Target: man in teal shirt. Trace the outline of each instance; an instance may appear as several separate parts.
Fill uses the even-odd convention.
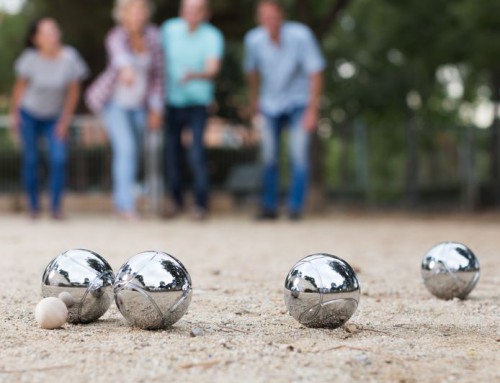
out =
[[[220,69],[224,48],[224,39],[222,33],[208,22],[210,11],[208,0],[183,0],[181,4],[180,17],[166,21],[162,27],[162,41],[164,49],[166,66],[167,134],[167,170],[170,190],[174,204],[168,215],[173,216],[182,211],[184,203],[183,195],[182,146],[181,138],[183,128],[189,128],[192,132],[192,141],[189,151],[189,162],[193,177],[196,206],[194,212],[194,218],[201,219],[206,217],[208,210],[209,178],[203,138],[208,115],[207,110],[214,101],[214,81]]]

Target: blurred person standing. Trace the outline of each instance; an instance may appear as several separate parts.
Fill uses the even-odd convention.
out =
[[[208,115],[208,108],[214,101],[214,81],[220,70],[224,47],[224,38],[220,31],[208,22],[210,14],[210,6],[208,0],[183,0],[181,4],[180,17],[165,21],[162,28],[162,38],[165,55],[167,82],[166,134],[167,150],[166,155],[169,186],[174,205],[167,214],[170,218],[181,212],[184,206],[182,160],[182,130],[188,127],[192,133],[192,142],[189,151],[189,163],[194,178],[195,206],[193,217],[199,221],[207,217],[209,206],[209,176],[203,139]]]
[[[290,134],[289,143],[292,171],[292,176],[288,200],[288,211],[290,219],[295,220],[300,219],[303,213],[308,188],[310,139],[317,126],[319,115],[319,106],[323,85],[323,73],[325,62],[316,39],[308,27],[299,23],[286,21],[283,4],[278,0],[260,0],[257,7],[258,27],[248,32],[245,38],[245,54],[244,69],[247,75],[250,96],[253,113],[262,115],[262,141],[261,145],[263,165],[262,193],[261,206],[257,219],[272,220],[278,218],[279,192],[279,150],[282,131],[288,126]]]
[[[88,75],[88,68],[75,49],[62,44],[60,28],[55,20],[47,17],[36,20],[31,26],[29,30],[25,49],[14,65],[17,78],[14,88],[11,105],[11,119],[14,130],[20,135],[23,151],[22,179],[27,194],[31,218],[38,218],[41,210],[39,199],[39,143],[43,138],[47,144],[50,169],[51,212],[54,219],[59,220],[63,218],[62,209],[62,201],[65,184],[68,153],[68,140],[70,125],[81,94],[81,82]]]
[[[112,172],[114,205],[119,216],[127,220],[134,220],[138,218],[136,207],[135,189],[143,137],[147,127],[154,132],[161,129],[164,92],[163,56],[158,28],[151,24],[152,5],[149,0],[117,0],[113,12],[113,16],[117,24],[109,33],[106,39],[106,46],[108,57],[108,66],[87,91],[86,100],[88,107],[95,113],[102,116],[110,139],[113,153]]]

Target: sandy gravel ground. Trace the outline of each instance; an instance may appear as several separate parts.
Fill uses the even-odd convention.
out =
[[[0,382],[287,382],[500,382],[500,332],[499,328],[500,268],[500,216],[480,217],[412,218],[397,216],[356,216],[332,214],[329,218],[310,219],[302,223],[255,224],[244,216],[215,217],[207,224],[197,224],[184,219],[174,222],[147,221],[140,224],[124,224],[110,217],[78,215],[62,225],[46,221],[32,223],[19,216],[0,216],[0,342]],[[47,262],[63,250],[80,247],[92,249],[102,254],[116,270],[129,257],[143,250],[159,249],[169,252],[181,259],[191,273],[195,290],[189,313],[169,331],[149,332],[128,328],[114,306],[99,322],[84,326],[67,325],[61,330],[47,331],[37,328],[32,311],[39,299],[41,274]],[[285,313],[281,287],[289,269],[299,258],[314,252],[329,252],[342,257],[358,269],[362,293],[360,306],[348,329],[322,330],[304,328]],[[482,274],[478,286],[467,300],[446,302],[435,299],[425,290],[420,277],[420,260],[430,246],[444,240],[459,240],[469,245],[481,260]],[[190,333],[195,326],[203,330],[202,336],[191,337]]]

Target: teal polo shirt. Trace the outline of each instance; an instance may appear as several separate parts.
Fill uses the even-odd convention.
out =
[[[182,80],[188,72],[200,73],[205,71],[207,61],[211,59],[221,59],[224,52],[224,39],[222,33],[215,27],[207,22],[200,24],[195,31],[190,32],[187,23],[181,18],[175,18],[165,22],[162,27],[162,43],[165,57],[166,71],[166,100],[169,105],[175,107],[183,107],[209,105],[214,101],[214,82],[210,80],[196,79],[183,84]]]

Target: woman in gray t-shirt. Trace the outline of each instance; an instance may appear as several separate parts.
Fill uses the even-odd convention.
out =
[[[81,94],[80,83],[88,74],[87,66],[74,48],[63,46],[61,42],[61,32],[56,22],[48,17],[35,22],[29,31],[26,48],[16,62],[15,69],[17,78],[12,98],[11,111],[13,127],[20,135],[23,147],[23,157],[22,178],[28,197],[31,216],[36,219],[40,211],[38,192],[38,147],[40,139],[46,139],[50,163],[50,183],[52,216],[56,219],[62,219],[61,202],[64,187],[67,156],[67,142],[69,127]]]

